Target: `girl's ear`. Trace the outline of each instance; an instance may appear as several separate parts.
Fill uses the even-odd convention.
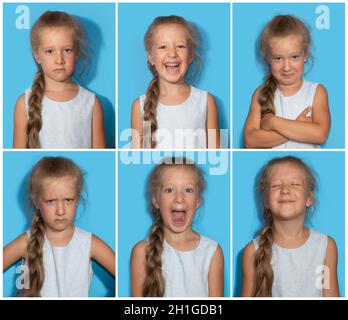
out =
[[[200,196],[199,196],[196,203],[196,209],[199,209],[201,205],[202,201],[202,197]]]
[[[311,206],[312,205],[314,201],[314,197],[313,192],[309,192],[309,195],[307,197],[306,202],[305,204],[307,208]]]
[[[148,62],[151,64],[149,65],[154,65],[155,64],[154,61],[153,55],[151,51],[149,51],[147,56],[148,58]]]
[[[39,56],[37,52],[34,52],[33,56],[34,54],[34,58],[37,64],[41,64],[41,62],[39,58]]]
[[[195,56],[194,52],[191,52],[189,62],[190,65],[192,63],[195,57]]]

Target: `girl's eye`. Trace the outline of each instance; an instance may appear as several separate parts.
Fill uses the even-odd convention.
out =
[[[53,49],[46,49],[45,52],[47,54],[52,54],[53,53]]]
[[[165,45],[162,45],[158,46],[158,49],[165,49],[167,47]]]
[[[186,46],[182,44],[181,45],[177,45],[178,48],[186,48]]]
[[[64,200],[68,203],[73,203],[74,202],[74,198],[68,198]]]
[[[280,57],[275,57],[272,59],[276,62],[279,62],[283,59]]]
[[[174,192],[174,188],[165,188],[164,191],[166,193],[170,193]]]
[[[45,201],[47,202],[45,203],[50,204],[54,204],[55,203],[55,199],[50,199]]]
[[[272,183],[271,188],[279,188],[280,186],[280,184],[273,184]]]
[[[293,60],[297,60],[299,57],[299,55],[293,55],[292,58]]]
[[[184,190],[188,193],[193,193],[194,191],[194,189],[192,188],[187,188]]]
[[[291,183],[292,186],[300,186],[302,184],[298,183]]]
[[[73,51],[73,49],[71,48],[67,48],[63,50],[67,53],[72,53]]]

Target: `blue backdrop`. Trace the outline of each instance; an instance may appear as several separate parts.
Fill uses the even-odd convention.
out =
[[[325,152],[234,152],[233,157],[233,268],[234,272],[233,277],[234,288],[233,292],[235,296],[239,296],[241,291],[242,277],[241,265],[243,248],[254,238],[261,225],[256,206],[255,181],[257,175],[263,166],[270,160],[276,157],[282,157],[289,154],[303,159],[317,174],[318,179],[317,208],[310,221],[309,227],[320,232],[331,236],[336,242],[338,250],[338,275],[340,294],[345,296],[345,183],[344,179],[345,175],[345,161],[344,152]]]
[[[131,295],[130,284],[130,261],[131,251],[133,247],[137,242],[146,239],[149,229],[152,224],[151,215],[147,210],[146,186],[146,182],[150,172],[158,161],[164,156],[182,156],[183,153],[134,152],[134,153],[120,151],[118,165],[118,244],[118,295],[121,297],[126,297]],[[224,276],[225,296],[230,295],[230,183],[229,156],[227,152],[218,153],[220,158],[213,158],[213,153],[209,153],[211,157],[201,161],[198,159],[198,155],[204,159],[207,153],[202,152],[198,153],[186,153],[187,157],[195,160],[204,171],[207,184],[205,192],[203,196],[203,204],[196,214],[195,221],[193,225],[193,229],[202,234],[218,242],[223,250],[225,262]],[[136,158],[142,159],[136,164],[132,164],[127,160],[132,155]],[[148,165],[143,159],[151,159]],[[219,175],[214,175],[217,169]]]
[[[115,154],[112,152],[4,152],[3,166],[4,170],[3,181],[3,242],[5,246],[30,227],[30,221],[27,203],[27,189],[28,177],[33,166],[44,156],[62,156],[67,157],[75,161],[85,173],[86,192],[83,194],[86,201],[85,206],[80,205],[77,212],[75,223],[77,226],[98,236],[115,250]],[[115,282],[112,276],[107,273],[104,269],[95,263],[93,263],[94,276],[92,282],[90,292],[90,296],[100,297],[103,296],[115,296]],[[5,297],[12,296],[15,291],[15,279],[19,275],[15,273],[15,265],[4,273],[3,282],[3,292]]]
[[[121,132],[130,128],[131,108],[133,102],[136,98],[145,93],[152,76],[147,67],[147,55],[143,43],[145,32],[155,17],[165,15],[179,15],[191,22],[196,26],[200,35],[203,49],[201,73],[194,85],[209,92],[214,95],[218,107],[220,128],[229,129],[230,109],[230,5],[225,3],[210,4],[206,3],[192,4],[180,3],[160,4],[148,3],[144,4],[136,3],[119,3],[118,8],[118,119],[119,148],[123,147],[130,141],[121,141]]]
[[[314,65],[308,70],[304,77],[310,81],[322,83],[326,88],[328,92],[331,115],[331,130],[327,141],[323,147],[330,148],[345,148],[345,77],[344,73],[345,67],[345,35],[344,4],[325,4],[329,10],[330,29],[316,29],[316,19],[320,16],[315,11],[322,4],[314,3],[307,4],[291,3],[245,4],[239,3],[233,5],[233,148],[243,148],[243,127],[248,113],[252,95],[255,89],[263,83],[264,70],[256,58],[256,42],[263,28],[272,17],[279,14],[289,14],[297,16],[310,26],[313,46],[312,53],[314,57]]]
[[[21,15],[15,11],[23,6],[29,11],[29,24],[31,28],[40,15],[49,10],[64,11],[78,18],[83,25],[86,31],[91,52],[89,72],[85,78],[79,81],[81,85],[96,93],[103,107],[107,145],[111,147],[115,147],[115,4],[99,4],[85,3],[81,4],[59,3],[36,3],[14,4],[4,3],[3,8],[3,96],[3,121],[4,125],[3,132],[3,142],[4,148],[12,148],[13,126],[13,113],[16,100],[27,88],[31,87],[37,68],[31,53],[30,42],[30,29],[17,29],[15,20]]]

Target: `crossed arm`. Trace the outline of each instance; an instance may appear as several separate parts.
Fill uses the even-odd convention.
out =
[[[327,92],[322,85],[318,85],[312,106],[308,106],[295,120],[289,120],[270,114],[261,119],[260,106],[257,99],[260,89],[256,90],[253,95],[249,112],[244,129],[244,140],[246,148],[270,148],[291,140],[307,143],[322,144],[326,141],[330,128],[331,123]],[[311,110],[311,117],[306,116]]]

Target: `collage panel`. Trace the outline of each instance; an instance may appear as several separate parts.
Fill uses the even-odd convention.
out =
[[[254,292],[281,297],[318,297],[328,295],[334,296],[338,294],[345,297],[345,152],[310,152],[292,151],[288,152],[234,152],[233,158],[233,270],[234,296],[249,296]],[[266,285],[268,291],[256,282],[250,281],[250,276],[256,269],[263,281],[271,284]],[[255,251],[260,246],[262,250],[257,260]],[[270,237],[274,237],[275,243],[269,249]],[[273,273],[273,281],[267,282],[270,277],[267,271]],[[252,272],[252,261],[259,261]],[[270,261],[272,270],[266,268]],[[337,272],[335,262],[338,258]],[[269,262],[270,252],[273,256]],[[336,271],[338,280],[335,279]]]
[[[345,75],[344,71],[345,59],[345,3],[280,3],[234,3],[233,9],[233,148],[288,148],[292,149],[325,148],[345,148]],[[252,130],[255,128],[262,128],[257,132]],[[248,29],[248,38],[244,35]],[[334,59],[332,55],[334,47]]]
[[[131,127],[135,136],[132,147],[155,147],[151,143],[155,138],[157,149],[204,149],[208,146],[215,148],[219,145],[224,148],[229,148],[230,112],[230,3],[172,3],[168,4],[154,3],[119,3],[118,9],[118,128],[119,148],[131,148]],[[155,126],[155,120],[158,128],[155,136],[151,127]]]
[[[230,183],[229,152],[124,152],[120,151],[118,161],[118,297],[142,296],[189,297],[230,296]],[[149,261],[144,257],[148,251]],[[163,280],[154,282],[154,277]],[[151,270],[147,274],[145,270]]]
[[[4,63],[3,74],[3,101],[5,106],[3,114],[3,148],[34,148],[39,147],[47,149],[67,148],[71,149],[102,148],[115,148],[115,38],[115,17],[116,11],[114,3],[5,3],[3,7],[3,59]],[[27,122],[30,126],[30,133],[26,131]]]
[[[4,264],[3,283],[3,297],[35,296],[50,297],[115,297],[115,256],[115,154],[108,152],[9,152],[3,154],[4,173],[3,182],[3,224]],[[30,274],[36,279],[30,283]],[[44,274],[43,282],[40,275]],[[32,241],[28,241],[29,234]]]

